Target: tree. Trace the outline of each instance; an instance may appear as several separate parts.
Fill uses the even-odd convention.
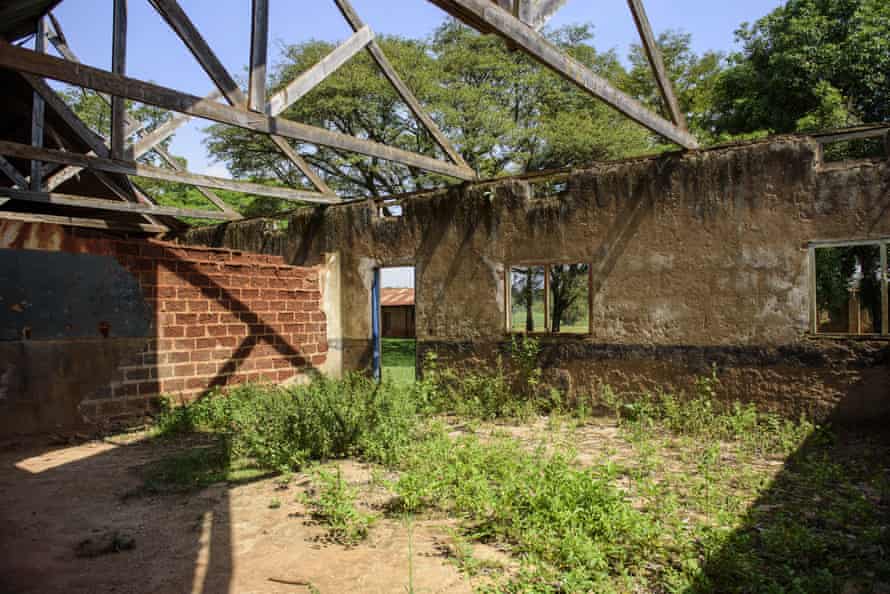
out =
[[[281,114],[285,118],[420,153],[436,154],[435,144],[364,51]],[[412,168],[330,148],[296,144],[297,148],[340,195],[361,195],[378,196],[407,192],[432,186],[442,178]],[[208,127],[210,136],[206,144],[211,155],[227,164],[233,175],[278,181],[290,186],[306,185],[302,175],[266,137],[242,129],[220,125]],[[377,39],[409,86],[426,102],[436,91],[436,65],[422,41],[386,37]],[[272,92],[277,91],[324,58],[335,46],[327,42],[310,41],[285,48],[282,62],[273,74]]]
[[[659,35],[656,41],[663,57],[667,73],[674,86],[681,110],[686,117],[690,131],[705,143],[713,139],[716,132],[713,109],[715,88],[724,67],[725,56],[721,53],[710,51],[698,56],[691,48],[691,34],[675,31],[668,31]],[[630,93],[645,104],[667,116],[668,112],[658,87],[646,54],[640,44],[632,45],[629,58],[631,66],[628,76],[627,88]]]
[[[572,324],[582,318],[588,305],[587,298],[589,291],[589,264],[576,264],[550,267],[551,321],[551,331],[557,333],[561,331],[563,323]]]
[[[581,91],[493,36],[483,36],[454,21],[446,21],[429,40],[413,40],[397,37],[378,39],[384,50],[431,115],[480,177],[484,178],[629,156],[651,149],[647,131]],[[413,151],[441,157],[441,152],[367,55],[360,54],[282,114],[288,118]],[[444,178],[400,165],[322,147],[303,145],[298,147],[331,187],[343,195],[387,196],[442,185]],[[289,185],[300,184],[301,178],[266,139],[238,129],[217,125],[210,127],[209,152],[228,165],[234,176],[245,175],[260,179],[277,179]],[[589,43],[593,35],[590,26],[575,26],[550,33],[551,39],[579,60],[607,78],[620,81],[626,74],[613,53],[598,54]],[[274,75],[274,88],[280,88],[322,59],[335,46],[315,41],[288,47]]]
[[[884,0],[790,0],[753,25],[743,25],[736,33],[744,49],[730,57],[731,67],[720,77],[715,95],[718,128],[729,133],[741,133],[762,130],[781,133],[816,127],[833,127],[865,121],[890,121],[890,4]]]
[[[545,281],[543,267],[536,267],[531,266],[515,268],[511,271],[511,299],[513,315],[520,311],[525,311],[525,328],[528,333],[536,331],[535,322],[535,306],[536,302],[543,304],[543,293]]]

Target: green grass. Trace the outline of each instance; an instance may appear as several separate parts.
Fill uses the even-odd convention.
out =
[[[717,375],[700,379],[693,395],[655,394],[622,399],[605,388],[599,398],[615,411],[608,436],[561,409],[561,398],[551,398],[549,423],[516,427],[524,438],[503,431],[504,416],[529,405],[539,411],[535,341],[515,341],[510,356],[518,371],[473,375],[437,368],[434,358],[427,378],[408,386],[353,376],[341,382],[320,380],[309,386],[287,388],[244,386],[165,413],[158,426],[162,435],[199,433],[191,448],[147,467],[145,488],[160,494],[200,488],[214,482],[248,480],[269,471],[289,472],[320,461],[356,457],[374,465],[375,487],[389,490],[393,498],[387,510],[393,520],[408,514],[419,521],[449,517],[455,524],[461,566],[472,576],[480,573],[471,548],[483,542],[511,555],[511,567],[488,567],[479,591],[548,593],[617,592],[748,593],[877,592],[890,578],[890,443],[871,437],[834,435],[805,420],[789,421],[746,405],[722,403]],[[346,483],[337,471],[317,470],[305,501],[314,517],[329,527],[332,540],[352,547],[373,530],[375,515],[362,511],[364,490]],[[436,420],[435,413],[458,411],[476,418],[462,434]],[[604,442],[577,455],[571,444],[586,443],[592,434]]]
[[[585,334],[589,332],[589,323],[585,316],[571,324],[563,322],[560,328],[560,334]],[[524,307],[513,307],[511,315],[512,331],[518,333],[522,333],[526,332],[526,312]],[[542,333],[546,332],[545,323],[544,308],[542,303],[534,303],[532,311],[534,327],[534,333]]]
[[[413,384],[416,380],[416,339],[383,338],[381,341],[382,345],[382,375],[384,381],[390,381],[396,384],[403,385]]]
[[[310,508],[313,518],[327,525],[329,537],[335,542],[348,546],[357,544],[366,538],[369,530],[375,518],[370,514],[359,511],[356,504],[356,491],[348,486],[342,477],[338,467],[334,473],[320,468],[315,472],[311,491],[301,499]]]

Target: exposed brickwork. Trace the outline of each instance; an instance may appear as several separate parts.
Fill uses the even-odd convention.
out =
[[[327,319],[322,310],[319,280],[320,268],[288,266],[281,257],[221,249],[191,247],[151,240],[118,241],[55,227],[52,234],[45,226],[17,230],[15,235],[25,243],[6,247],[85,254],[113,257],[124,269],[136,277],[152,316],[150,333],[145,338],[124,338],[112,325],[97,332],[94,337],[71,339],[72,348],[86,355],[105,344],[126,344],[117,369],[109,368],[108,375],[88,387],[81,383],[79,411],[87,421],[102,422],[137,415],[152,408],[161,394],[187,401],[216,387],[251,382],[286,383],[314,374],[327,361]],[[91,298],[70,288],[58,296],[66,300]]]
[[[86,416],[104,419],[132,413],[134,408],[149,406],[161,394],[174,395],[186,401],[215,387],[251,382],[285,382],[309,373],[325,362],[327,350],[325,316],[322,311],[317,269],[287,266],[281,257],[222,250],[187,247],[154,241],[130,242],[102,242],[99,246],[137,276],[145,296],[155,313],[155,337],[149,340],[140,356],[121,369],[106,391],[81,404]]]

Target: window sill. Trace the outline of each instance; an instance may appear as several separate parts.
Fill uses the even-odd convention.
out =
[[[863,341],[890,341],[890,335],[874,334],[863,334],[859,335],[851,334],[823,333],[807,333],[806,337],[811,340],[843,340],[860,342]]]

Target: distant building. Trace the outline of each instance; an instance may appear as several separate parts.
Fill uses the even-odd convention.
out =
[[[408,288],[383,288],[381,292],[382,326],[382,337],[387,338],[415,338],[415,290]]]

